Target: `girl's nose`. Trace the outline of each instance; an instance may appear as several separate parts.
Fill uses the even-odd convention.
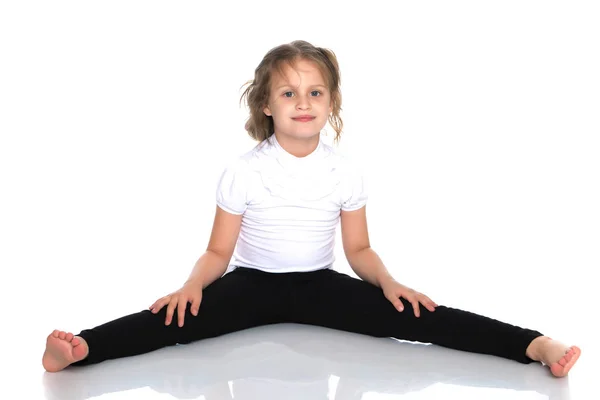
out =
[[[307,96],[298,96],[297,99],[298,99],[296,107],[298,108],[296,109],[306,109],[310,108],[310,101]]]

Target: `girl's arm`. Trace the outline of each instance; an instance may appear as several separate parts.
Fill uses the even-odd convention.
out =
[[[374,285],[381,287],[381,284],[388,280],[394,280],[391,276],[380,258],[373,249],[371,249],[368,233],[366,213],[366,205],[358,210],[350,211],[341,211],[341,229],[344,252],[349,264],[355,273],[362,279]]]
[[[238,237],[241,226],[242,215],[237,215],[226,212],[217,206],[216,212],[211,235],[206,251],[197,261],[186,283],[194,283],[201,284],[203,289],[222,276],[225,272],[231,259]]]
[[[404,310],[404,305],[399,298],[404,298],[412,304],[415,316],[420,317],[420,303],[433,313],[437,304],[425,295],[399,283],[390,275],[380,258],[370,247],[366,217],[366,205],[358,210],[347,212],[341,211],[342,235],[345,253],[349,263],[353,270],[361,279],[381,288],[384,295],[400,312]]]

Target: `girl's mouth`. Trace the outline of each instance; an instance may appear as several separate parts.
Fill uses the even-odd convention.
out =
[[[300,117],[296,118],[292,118],[293,120],[301,122],[307,122],[311,121],[315,119],[315,117]]]

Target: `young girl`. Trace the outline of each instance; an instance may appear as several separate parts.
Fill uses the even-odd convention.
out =
[[[336,142],[342,132],[340,78],[337,59],[332,51],[314,46],[304,41],[297,41],[271,49],[264,57],[243,95],[250,110],[246,130],[259,144],[225,169],[218,184],[214,224],[206,252],[200,257],[182,288],[157,300],[149,309],[111,321],[76,335],[56,330],[48,336],[42,363],[46,371],[57,372],[70,365],[79,366],[145,353],[167,346],[188,343],[266,324],[289,323],[308,324],[368,335],[434,344],[460,350],[504,357],[522,363],[543,362],[556,377],[564,377],[579,358],[580,350],[577,346],[568,347],[536,331],[515,326],[469,312],[438,305],[428,297],[394,280],[370,245],[366,217],[367,196],[360,171],[321,140],[320,131],[329,122],[336,132]],[[334,241],[338,221],[340,221],[344,253],[351,267],[361,280],[333,271]]]

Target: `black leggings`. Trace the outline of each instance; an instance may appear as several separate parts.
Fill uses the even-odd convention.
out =
[[[183,327],[178,326],[176,308],[170,326],[165,326],[166,306],[156,314],[146,310],[122,317],[89,330],[83,330],[79,335],[90,345],[88,358],[71,365],[88,365],[111,359],[142,354],[167,346],[182,344],[263,325],[282,323],[295,323],[319,326],[378,337],[391,337],[402,340],[434,344],[454,349],[497,356],[525,363],[533,362],[525,355],[528,345],[541,333],[468,312],[439,305],[433,313],[421,305],[420,318],[415,317],[412,305],[403,298],[404,311],[400,312],[385,298],[381,289],[369,283],[329,269],[308,272],[286,273],[269,273],[247,268],[238,268],[220,278],[204,289],[198,315],[194,316],[187,307]]]

